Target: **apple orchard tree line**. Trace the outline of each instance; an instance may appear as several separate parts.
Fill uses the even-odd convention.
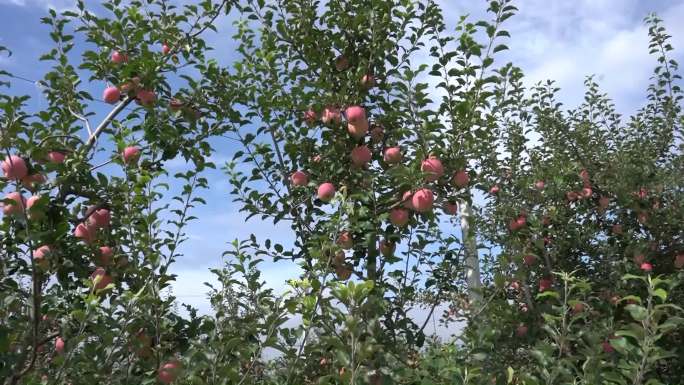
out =
[[[551,80],[526,89],[520,68],[494,61],[511,37],[504,26],[517,9],[511,0],[482,2],[490,19],[477,21],[462,16],[454,27],[446,24],[442,9],[431,0],[204,0],[181,5],[165,0],[107,0],[89,12],[84,1],[76,1],[74,9],[44,17],[54,48],[39,58],[53,65],[41,81],[48,107],[40,111],[28,111],[28,96],[16,96],[14,75],[0,70],[3,214],[0,259],[0,379],[6,384],[488,384],[684,384],[684,316],[683,145],[680,79],[667,32],[655,15],[646,18],[655,67],[643,107],[627,118],[620,115],[592,77],[587,77],[585,100],[572,110],[557,102],[558,89]],[[168,288],[175,278],[168,269],[179,257],[195,207],[203,203],[216,142],[238,149],[223,167],[232,185],[231,195],[248,218],[290,224],[293,247],[286,247],[261,236],[231,243],[223,268],[212,270],[219,284],[208,292],[213,312],[202,317],[188,305],[182,317]],[[236,60],[226,67],[207,57],[207,36],[229,17],[233,20]],[[264,260],[300,265],[303,273],[280,294],[266,287],[259,266]],[[460,330],[452,341],[428,337],[432,321]],[[167,161],[184,158],[189,169],[171,176]],[[93,110],[100,102],[112,105],[98,124]],[[101,98],[84,90],[101,88]]]

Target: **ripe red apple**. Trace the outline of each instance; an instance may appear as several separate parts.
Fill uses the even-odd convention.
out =
[[[367,123],[367,119],[365,111],[363,107],[356,105],[347,108],[345,112],[346,117],[348,122],[352,124],[357,124],[365,122]]]
[[[47,158],[49,162],[57,164],[60,164],[64,162],[66,156],[64,153],[57,151],[52,151],[48,153]]]
[[[31,190],[36,190],[41,184],[45,183],[46,179],[44,175],[40,174],[31,174],[33,175],[28,175],[24,178],[21,181],[22,184],[26,189]]]
[[[363,121],[356,124],[348,123],[347,128],[349,134],[354,138],[358,140],[364,137],[368,131],[368,123],[367,121]]]
[[[291,174],[290,179],[293,186],[299,187],[306,186],[308,183],[308,175],[305,173],[301,171],[295,171],[295,172]]]
[[[55,343],[54,345],[56,353],[61,354],[63,353],[65,348],[65,344],[64,340],[60,337],[58,337],[55,339]]]
[[[646,272],[651,272],[653,268],[652,264],[647,262],[643,262],[645,263],[641,263],[640,268],[642,270]]]
[[[513,219],[509,222],[509,229],[512,231],[516,231],[520,229],[526,225],[526,216],[521,214],[517,218]]]
[[[604,352],[609,354],[614,352],[614,349],[611,344],[607,341],[603,341],[602,344],[602,349]]]
[[[153,106],[156,101],[156,93],[152,90],[141,89],[137,91],[136,98],[136,102],[140,105],[145,107],[149,107]]]
[[[642,186],[636,194],[637,197],[642,200],[647,198],[648,196],[648,190],[645,188],[643,187]]]
[[[335,124],[340,124],[342,119],[341,118],[341,113],[339,109],[333,106],[326,106],[323,112],[321,119],[324,124],[334,123]]]
[[[448,215],[456,215],[458,212],[458,207],[457,203],[452,201],[449,201],[444,204],[444,212]]]
[[[425,180],[429,182],[435,181],[442,177],[444,173],[444,168],[441,161],[435,156],[430,156],[422,162],[421,167],[421,171],[426,173]]]
[[[680,269],[684,268],[684,253],[680,254],[678,254],[674,259],[674,267],[678,269]]]
[[[306,124],[310,126],[314,124],[318,118],[316,112],[312,109],[308,109],[308,110],[304,112],[304,116],[303,119]]]
[[[11,155],[5,159],[2,163],[1,167],[6,178],[14,180],[20,180],[26,177],[28,173],[28,169],[26,163],[23,158],[16,155]]]
[[[500,189],[501,188],[497,185],[495,185],[490,188],[489,193],[492,195],[497,195],[499,193]]]
[[[130,81],[125,83],[121,84],[120,89],[121,93],[126,94],[132,94],[138,91],[139,86],[140,82],[141,81],[139,77],[132,77]]]
[[[552,288],[552,279],[550,278],[541,278],[539,282],[539,291],[542,292],[549,290]]]
[[[111,221],[111,214],[109,210],[104,208],[96,209],[91,206],[88,210],[86,214],[88,217],[87,222],[88,226],[95,229],[104,228],[109,226]],[[90,212],[94,210],[91,214]]]
[[[584,187],[581,191],[580,193],[581,197],[586,199],[591,197],[593,193],[593,190],[589,187]]]
[[[112,248],[108,246],[101,246],[99,249],[98,256],[98,260],[100,265],[105,266],[109,265],[111,263],[114,252]]]
[[[361,145],[354,148],[351,152],[351,156],[352,164],[357,167],[365,167],[371,160],[372,154],[369,148],[365,145]]]
[[[372,74],[365,74],[361,79],[360,83],[363,88],[368,89],[372,88],[376,85],[375,78]]]
[[[343,71],[349,68],[350,64],[349,61],[345,55],[339,55],[335,60],[335,67],[337,71]]]
[[[521,338],[526,336],[528,332],[528,327],[524,324],[520,324],[516,329],[516,336]]]
[[[415,210],[419,212],[425,212],[431,210],[433,205],[434,199],[434,194],[430,189],[424,188],[415,192],[412,197],[412,204]]]
[[[95,290],[101,290],[108,286],[112,281],[112,276],[108,275],[105,269],[101,267],[97,267],[91,275],[91,280],[93,281]]]
[[[118,102],[120,99],[121,94],[118,88],[113,86],[110,86],[105,89],[103,93],[103,99],[106,103],[110,104],[114,104]]]
[[[172,98],[169,102],[169,108],[173,111],[177,111],[181,110],[184,106],[184,102],[181,100],[176,98]]]
[[[124,149],[123,154],[123,159],[125,164],[132,164],[137,163],[138,160],[140,155],[140,150],[138,147],[134,146],[129,146]]]
[[[572,312],[575,314],[579,314],[583,312],[585,308],[584,304],[580,302],[577,303],[572,306]]]
[[[396,249],[396,243],[386,240],[381,240],[379,243],[379,250],[382,255],[386,257],[389,257],[393,255]]]
[[[320,163],[322,159],[321,155],[317,154],[318,155],[313,156],[311,160],[314,163]]]
[[[96,234],[94,229],[90,228],[83,223],[77,225],[74,231],[74,237],[81,239],[84,243],[88,244],[92,243],[94,239]]]
[[[536,256],[530,254],[523,256],[523,261],[525,265],[529,266],[533,265],[536,261]]]
[[[353,244],[353,239],[351,235],[348,231],[344,231],[339,234],[337,241],[337,244],[343,249],[347,250],[353,248],[354,242]]]
[[[170,53],[171,49],[167,44],[163,44],[162,47],[162,51],[163,55],[168,55]]]
[[[331,201],[335,194],[335,188],[333,184],[328,182],[322,184],[318,187],[317,194],[318,198],[322,201],[327,203],[327,202]]]
[[[512,290],[516,291],[520,290],[520,283],[518,281],[514,281],[510,283],[509,288]]]
[[[128,56],[125,54],[120,53],[120,52],[116,50],[112,52],[111,57],[111,62],[118,64],[124,63],[128,61]]]
[[[637,219],[639,223],[644,224],[648,221],[649,216],[647,212],[643,211],[642,211],[637,214]]]
[[[386,163],[391,164],[396,164],[401,162],[402,160],[402,156],[401,149],[398,147],[389,147],[384,150],[384,159]]]
[[[44,213],[38,207],[34,208],[32,207],[39,202],[42,197],[39,195],[33,195],[26,200],[26,206],[28,213],[29,219],[37,220],[44,217]]]
[[[566,199],[570,202],[576,201],[578,198],[579,197],[577,193],[573,191],[569,191],[567,192],[566,193]]]
[[[2,204],[3,210],[4,215],[19,215],[23,213],[26,203],[25,199],[20,192],[11,192],[6,195],[4,199],[11,200],[11,202]]]
[[[585,184],[589,183],[589,174],[587,170],[586,169],[582,169],[579,174],[581,178]]]
[[[545,182],[543,180],[539,180],[535,182],[535,188],[539,190],[543,190],[545,187]]]
[[[48,245],[44,245],[34,250],[33,255],[34,262],[42,269],[46,271],[49,265],[49,260],[48,262],[49,257],[52,253],[52,249]]]
[[[412,198],[413,194],[410,190],[403,193],[401,200],[403,206],[408,209],[413,210],[414,208],[412,204]]]
[[[162,364],[158,371],[158,377],[159,381],[165,384],[169,384],[175,381],[181,370],[182,366],[180,362],[174,359]]]
[[[370,133],[371,139],[373,143],[379,143],[383,140],[384,136],[384,128],[380,125],[375,124],[372,128]]]
[[[409,213],[407,210],[400,208],[393,208],[390,213],[390,222],[394,225],[398,227],[403,227],[408,223],[409,219]]]
[[[465,170],[458,170],[454,175],[452,180],[454,185],[460,188],[466,187],[468,185],[470,180],[469,175]]]

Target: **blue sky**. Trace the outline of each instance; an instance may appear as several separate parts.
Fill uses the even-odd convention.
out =
[[[627,114],[641,106],[655,62],[647,50],[648,36],[642,20],[650,12],[656,12],[663,18],[676,50],[684,45],[684,0],[637,1],[633,0],[521,0],[516,4],[521,11],[505,25],[513,37],[508,43],[510,50],[499,56],[498,64],[511,61],[525,70],[527,85],[546,79],[554,79],[561,88],[560,99],[570,108],[582,101],[584,77],[593,73],[604,90],[615,100],[618,111]],[[263,238],[267,235],[275,241],[287,244],[292,237],[287,226],[276,228],[255,218],[247,223],[230,196],[228,180],[221,170],[208,173],[211,189],[202,193],[209,204],[192,212],[201,219],[188,228],[190,239],[183,246],[184,255],[172,270],[180,276],[173,289],[181,301],[207,311],[208,307],[203,282],[213,280],[207,269],[221,265],[220,255],[233,238],[247,238],[252,232]],[[13,57],[0,56],[0,68],[30,79],[40,79],[47,66],[37,61],[38,57],[50,48],[47,30],[39,21],[49,6],[63,9],[74,4],[68,0],[0,0],[0,45],[9,47],[14,53]],[[219,33],[207,35],[208,44],[216,49],[211,55],[227,65],[235,59],[231,20],[226,18],[218,21]],[[486,2],[474,0],[441,0],[449,27],[454,27],[459,16],[468,13],[475,19],[485,16]],[[264,277],[270,286],[281,289],[285,280],[297,275],[297,268],[288,262],[265,264]],[[35,110],[46,104],[39,89],[30,83],[15,82],[13,93],[29,94],[34,98],[30,106]],[[217,140],[213,143],[218,152],[213,160],[219,165],[231,158],[235,148],[234,144],[224,140]],[[101,94],[102,85],[94,84],[87,87],[96,97]],[[170,164],[174,171],[181,171],[187,166],[179,160]],[[102,115],[108,107],[95,104],[93,111]],[[681,63],[684,50],[678,49],[676,59]]]

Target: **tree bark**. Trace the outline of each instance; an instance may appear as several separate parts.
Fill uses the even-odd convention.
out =
[[[473,303],[481,300],[480,286],[481,288],[479,259],[476,238],[476,233],[472,223],[472,209],[469,201],[463,201],[461,205],[461,229],[462,241],[464,246],[465,262],[465,271],[469,297]]]

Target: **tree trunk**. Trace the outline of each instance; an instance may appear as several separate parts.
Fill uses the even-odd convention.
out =
[[[464,247],[465,255],[466,279],[468,286],[468,294],[472,302],[479,302],[481,298],[481,294],[479,290],[481,286],[479,261],[476,238],[476,232],[472,225],[472,209],[469,202],[463,201],[461,205],[461,220],[462,240]]]

